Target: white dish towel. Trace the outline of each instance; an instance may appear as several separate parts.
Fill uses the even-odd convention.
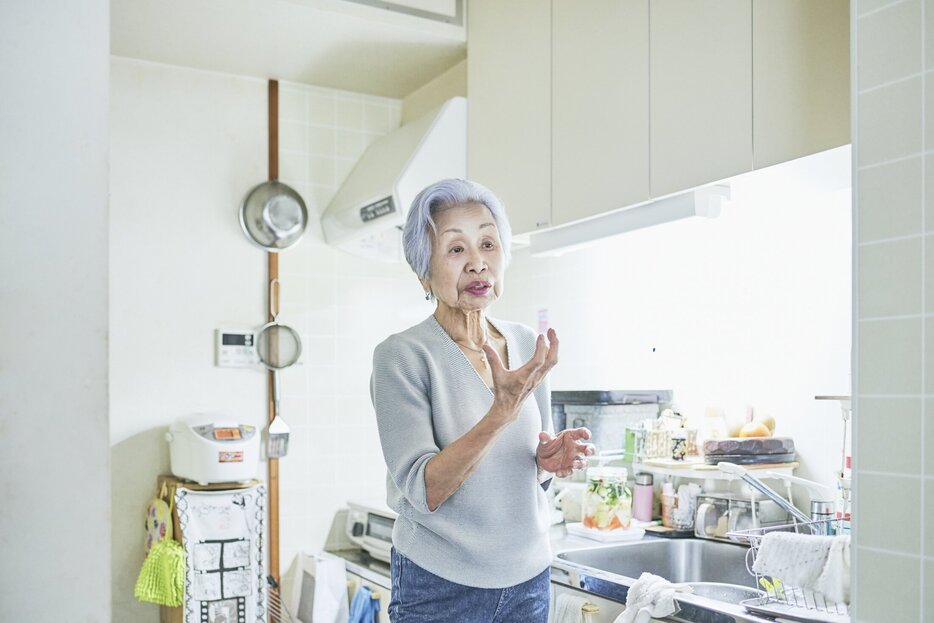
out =
[[[582,607],[588,602],[585,598],[566,593],[562,593],[557,596],[554,615],[551,619],[552,623],[580,623],[582,616]]]
[[[652,618],[663,618],[675,613],[679,610],[674,598],[676,592],[691,593],[693,589],[687,584],[674,584],[659,576],[644,571],[634,584],[628,589],[626,608],[616,619],[613,623],[646,623]]]
[[[850,535],[830,536],[811,535],[783,532],[771,532],[763,535],[753,567],[756,573],[777,578],[787,587],[797,587],[814,590],[821,593],[830,601],[837,603],[848,603],[850,594]]]

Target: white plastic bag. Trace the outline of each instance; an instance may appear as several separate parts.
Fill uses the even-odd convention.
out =
[[[347,623],[349,615],[347,592],[346,567],[343,559],[325,552],[321,552],[311,555],[300,553],[297,561],[296,572],[289,609],[298,623]]]

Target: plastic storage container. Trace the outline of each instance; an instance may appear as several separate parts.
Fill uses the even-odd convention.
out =
[[[626,484],[627,469],[618,467],[594,467],[586,471],[587,484],[582,507],[582,521],[584,527],[605,531],[630,528],[632,513],[632,495]]]
[[[739,496],[735,494],[725,493],[721,494],[706,494],[698,496],[695,525],[695,537],[728,540],[727,533],[736,530],[745,530],[783,524],[789,521],[789,515],[774,502],[764,498],[751,499],[747,496]]]

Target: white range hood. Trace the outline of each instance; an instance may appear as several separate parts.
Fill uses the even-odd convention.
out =
[[[409,207],[417,193],[430,184],[444,178],[466,178],[466,98],[456,97],[447,101],[437,109],[383,136],[368,148],[335,195],[322,216],[322,225],[325,241],[352,254],[384,261],[398,261],[402,260],[401,233]]]

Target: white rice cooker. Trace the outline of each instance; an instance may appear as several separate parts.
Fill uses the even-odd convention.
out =
[[[169,444],[171,472],[178,477],[204,484],[227,482],[245,482],[256,478],[260,459],[260,432],[255,426],[243,424],[211,414],[197,414],[177,419],[165,435]]]

